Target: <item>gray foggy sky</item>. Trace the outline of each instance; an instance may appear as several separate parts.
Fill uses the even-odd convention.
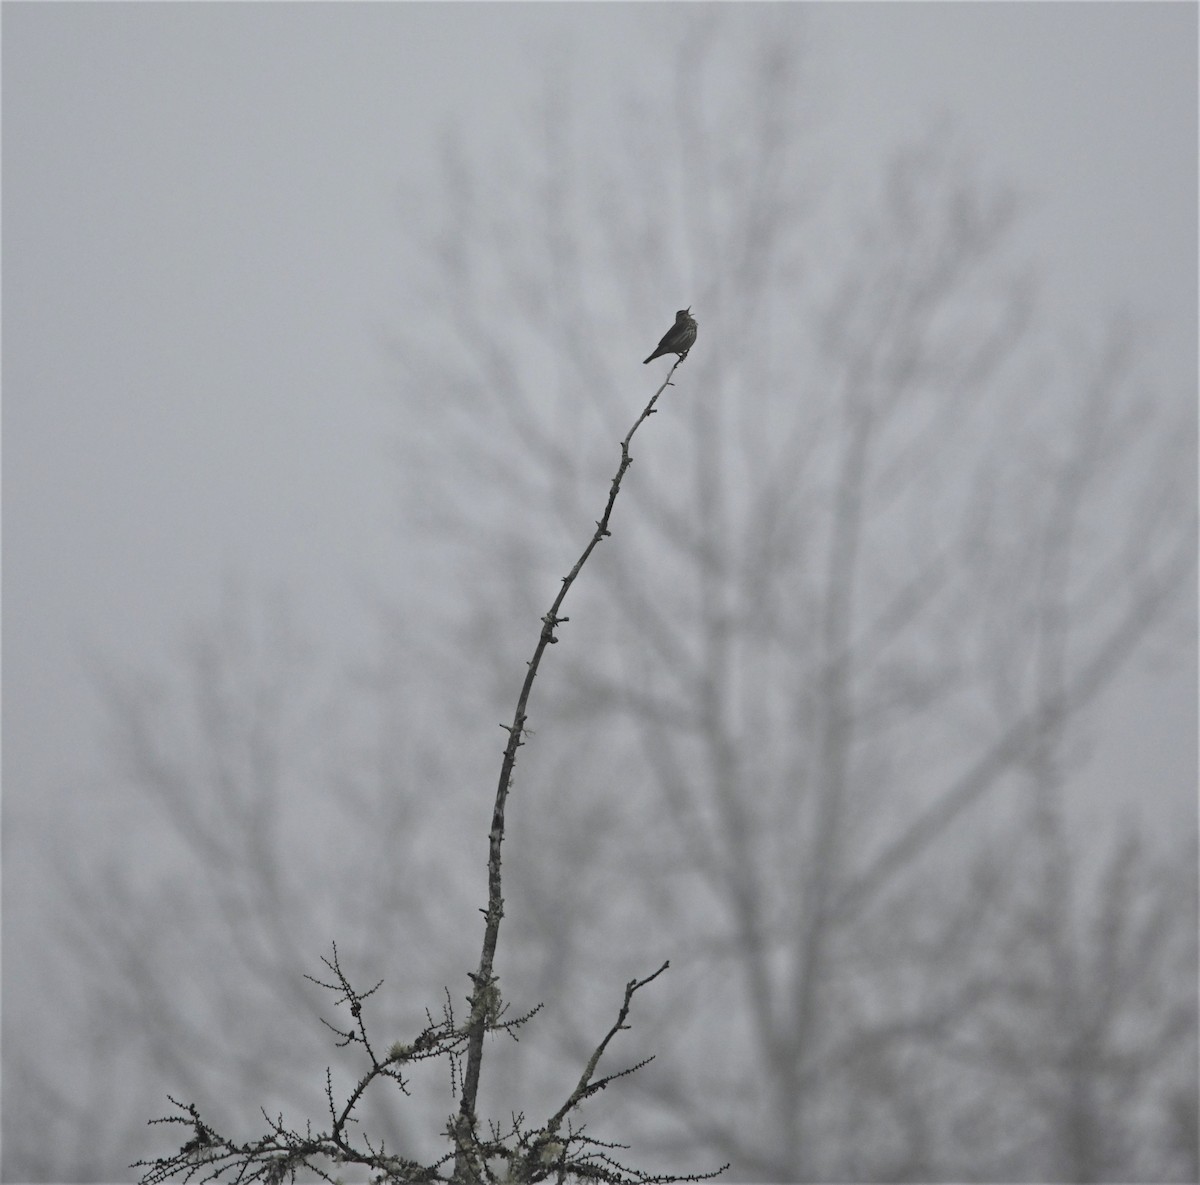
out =
[[[614,95],[668,67],[684,5],[206,5],[6,4],[3,9],[3,579],[5,906],[10,958],[37,925],[38,857],[23,845],[56,818],[86,818],[104,761],[102,711],[84,660],[90,650],[136,669],[162,666],[181,627],[215,610],[227,572],[258,588],[278,580],[291,591],[305,629],[330,653],[359,645],[371,625],[362,590],[375,586],[413,598],[453,595],[410,572],[396,530],[394,474],[386,445],[400,423],[385,346],[389,325],[411,313],[399,192],[427,181],[440,129],[456,125],[482,154],[516,138],[548,69],[570,75],[573,93],[601,113]],[[1032,198],[1021,243],[1040,264],[1052,306],[1086,329],[1118,306],[1138,312],[1150,328],[1156,371],[1174,390],[1194,390],[1196,363],[1196,9],[1195,5],[839,4],[809,7],[814,135],[839,179],[839,200],[866,205],[884,153],[947,113],[991,174],[1009,179]],[[1166,782],[1186,795],[1195,743],[1195,664],[1189,657],[1143,706],[1136,688],[1113,706],[1103,754],[1111,777]],[[641,361],[670,310],[655,308],[646,335],[610,344],[629,359],[630,408],[649,393]],[[754,23],[765,10],[745,4],[736,19]]]
[[[575,94],[600,107],[647,72],[664,70],[674,27],[687,9],[648,5],[4,5],[4,714],[6,821],[59,808],[75,776],[95,767],[98,711],[80,655],[89,646],[133,664],[158,662],[180,624],[212,611],[224,572],[243,573],[252,585],[279,579],[293,591],[306,625],[335,649],[367,624],[359,595],[365,584],[411,584],[394,532],[393,479],[385,441],[397,425],[383,345],[389,324],[407,314],[399,191],[428,177],[439,130],[456,124],[485,152],[515,135],[546,70],[569,68]],[[1150,324],[1165,379],[1193,384],[1196,307],[1195,7],[1186,5],[832,5],[809,6],[815,135],[853,204],[890,146],[948,112],[994,173],[1010,178],[1033,199],[1023,232],[1053,296],[1086,327],[1116,305],[1136,309]],[[641,341],[612,343],[640,362]],[[753,23],[764,11],[748,4],[738,18]]]

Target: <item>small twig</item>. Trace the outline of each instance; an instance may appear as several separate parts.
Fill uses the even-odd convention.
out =
[[[547,1125],[547,1130],[553,1133],[557,1131],[566,1115],[585,1098],[606,1086],[609,1081],[633,1072],[654,1058],[647,1058],[632,1067],[594,1082],[592,1078],[607,1047],[615,1035],[624,1028],[634,994],[659,976],[669,968],[669,961],[665,961],[655,972],[641,980],[632,980],[626,985],[623,1002],[615,1022],[592,1054],[574,1090],[560,1109],[556,1112]]]

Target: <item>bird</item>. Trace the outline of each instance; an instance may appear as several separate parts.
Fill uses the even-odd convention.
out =
[[[678,354],[680,362],[686,357],[696,338],[697,322],[691,315],[690,308],[677,311],[675,323],[662,338],[654,351],[643,363],[646,364],[658,357],[670,353]]]

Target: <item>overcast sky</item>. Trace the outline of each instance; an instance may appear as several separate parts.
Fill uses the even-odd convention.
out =
[[[90,649],[136,668],[162,666],[182,626],[214,612],[226,573],[291,589],[307,630],[332,652],[359,642],[371,623],[361,592],[370,585],[417,589],[396,538],[396,486],[386,443],[397,425],[385,340],[393,318],[405,315],[405,244],[397,194],[429,177],[438,133],[453,125],[480,148],[516,136],[549,66],[568,64],[576,93],[597,105],[667,65],[687,6],[626,4],[88,5],[5,3],[3,10],[3,581],[5,907],[33,910],[24,839],[80,805],[80,791],[104,766],[102,714],[83,659]],[[1176,389],[1195,388],[1196,274],[1196,9],[1195,5],[838,4],[807,7],[819,144],[846,187],[876,175],[886,150],[948,113],[988,167],[1032,197],[1023,234],[1041,262],[1053,303],[1089,326],[1115,306],[1137,310],[1152,328],[1156,369]],[[1143,771],[1155,752],[1194,744],[1194,666],[1185,661],[1171,695],[1116,743],[1113,760]],[[630,383],[644,395],[643,340],[630,348]],[[764,11],[747,4],[738,19],[754,22]]]
[[[213,611],[224,572],[244,573],[252,585],[279,579],[294,591],[307,625],[335,645],[366,620],[359,594],[364,583],[402,581],[386,436],[396,428],[384,342],[390,318],[403,314],[403,244],[396,193],[428,175],[437,134],[458,125],[484,145],[517,133],[546,69],[582,42],[589,53],[571,58],[578,93],[603,101],[626,80],[663,67],[681,8],[649,5],[4,5],[4,717],[6,814],[32,800],[50,812],[75,775],[94,764],[96,707],[79,653],[91,646],[136,664],[158,662],[181,624]],[[978,146],[984,162],[1033,198],[1024,232],[1036,245],[1051,291],[1087,324],[1117,305],[1136,309],[1153,325],[1170,378],[1187,383],[1196,325],[1196,9],[1189,5],[834,5],[808,6],[820,141],[843,178],[870,178],[886,148],[947,112]]]

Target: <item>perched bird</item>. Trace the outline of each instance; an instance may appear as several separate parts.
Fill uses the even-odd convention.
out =
[[[690,308],[677,311],[675,323],[669,331],[663,336],[655,350],[643,363],[646,364],[658,357],[670,353],[678,354],[681,361],[685,358],[696,339],[697,323],[690,313]]]

